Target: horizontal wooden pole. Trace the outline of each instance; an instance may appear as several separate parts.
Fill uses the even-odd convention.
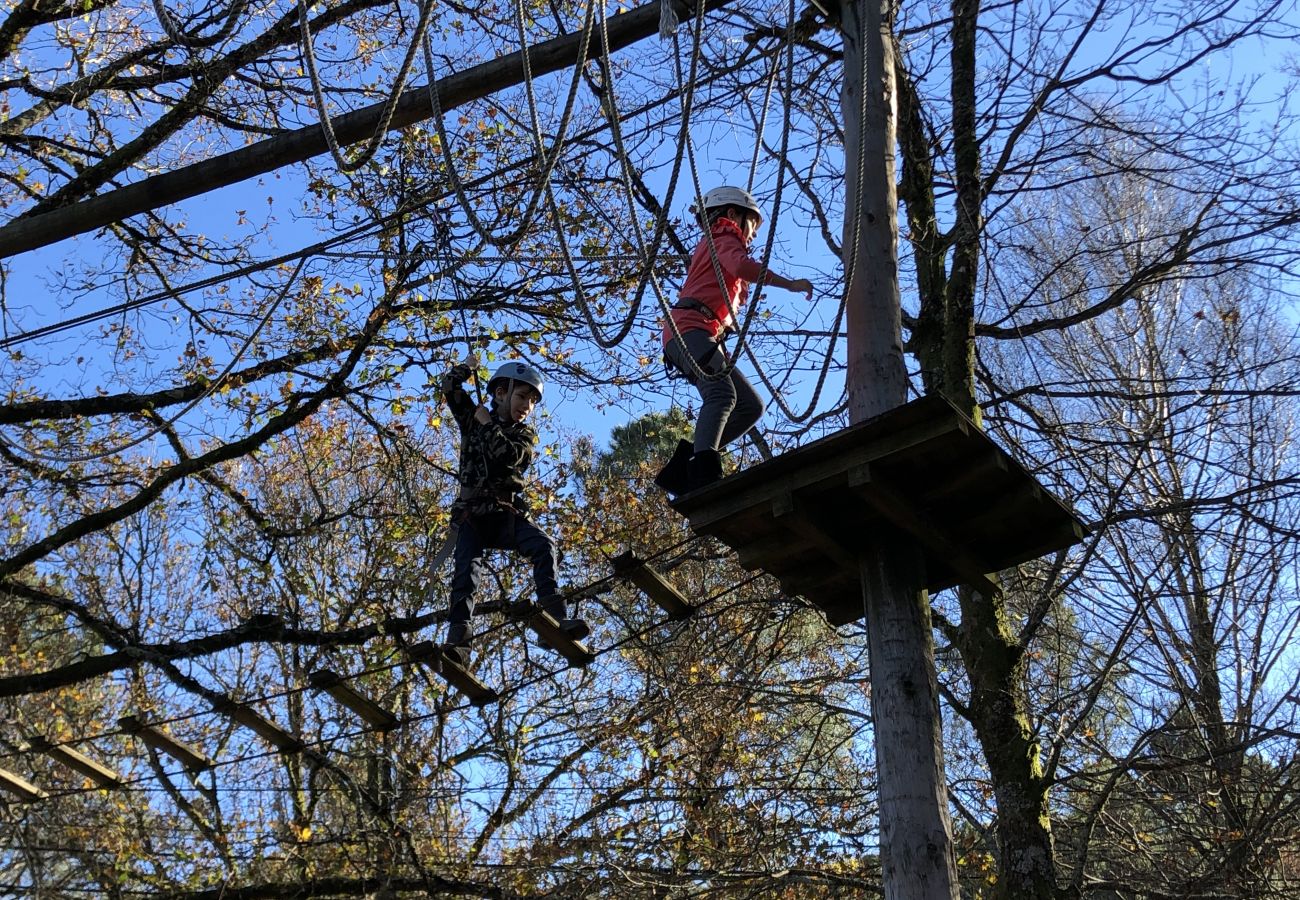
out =
[[[118,724],[126,733],[134,735],[150,747],[175,759],[192,772],[199,772],[213,767],[216,763],[199,750],[171,736],[157,727],[145,724],[135,714],[118,718]]]
[[[58,762],[90,779],[103,788],[115,788],[122,786],[123,780],[117,773],[70,747],[52,742],[41,735],[32,740],[32,747]]]
[[[227,153],[165,173],[39,215],[17,218],[0,229],[0,259],[44,246],[133,216],[319,156],[329,150],[320,125],[310,125]],[[436,81],[440,105],[444,112],[524,82],[524,53],[520,51],[472,67]],[[608,20],[609,47],[604,51],[598,25],[589,45],[589,57],[612,53],[657,32],[660,12],[659,0],[652,1]],[[572,33],[529,48],[529,64],[534,76],[544,75],[576,64],[582,33]],[[345,146],[369,139],[379,125],[384,104],[378,103],[338,117],[333,123],[338,143]],[[389,129],[399,129],[432,117],[428,85],[408,89],[400,96]],[[708,11],[722,7],[728,0],[701,0]]]

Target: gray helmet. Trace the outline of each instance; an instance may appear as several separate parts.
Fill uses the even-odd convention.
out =
[[[542,376],[537,370],[523,362],[513,361],[502,364],[496,371],[488,383],[488,393],[493,393],[499,381],[506,380],[526,383],[535,389],[540,397],[543,392],[544,381]]]
[[[752,194],[745,189],[729,186],[720,186],[712,189],[705,193],[700,202],[692,206],[691,212],[697,215],[706,214],[708,210],[717,208],[734,206],[738,208],[747,210],[757,216],[760,222],[764,219],[761,209]]]

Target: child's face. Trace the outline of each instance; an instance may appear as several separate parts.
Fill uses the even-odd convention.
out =
[[[498,387],[495,394],[497,404],[498,414],[513,422],[523,422],[531,413],[539,397],[537,391],[528,384],[515,384],[512,391],[506,386]]]

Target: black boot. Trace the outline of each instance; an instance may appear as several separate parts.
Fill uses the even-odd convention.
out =
[[[468,668],[472,659],[471,645],[472,634],[468,623],[453,623],[449,626],[446,640],[442,646],[443,653],[464,668]]]
[[[700,488],[713,484],[722,478],[722,466],[720,452],[716,450],[708,450],[696,453],[690,460],[688,478],[688,491],[692,492]]]
[[[663,467],[654,479],[654,483],[669,494],[678,495],[686,492],[688,486],[689,472],[689,462],[694,451],[692,443],[683,439],[679,441],[678,445],[669,461]]]
[[[580,641],[590,635],[590,628],[584,620],[577,618],[566,618],[566,612],[563,597],[557,596],[539,602],[540,608],[559,624],[560,628],[572,641]],[[545,640],[539,640],[539,646],[543,649],[553,649]]]

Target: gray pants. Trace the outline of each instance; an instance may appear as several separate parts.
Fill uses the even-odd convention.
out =
[[[697,380],[694,369],[683,355],[680,343],[674,338],[665,347],[665,358],[693,382],[700,394],[702,402],[694,434],[694,452],[721,449],[746,433],[757,423],[764,411],[764,403],[744,375],[733,368],[728,377],[710,381]],[[727,361],[718,343],[704,330],[691,329],[681,333],[688,354],[699,363],[700,370],[712,374],[723,370]]]

